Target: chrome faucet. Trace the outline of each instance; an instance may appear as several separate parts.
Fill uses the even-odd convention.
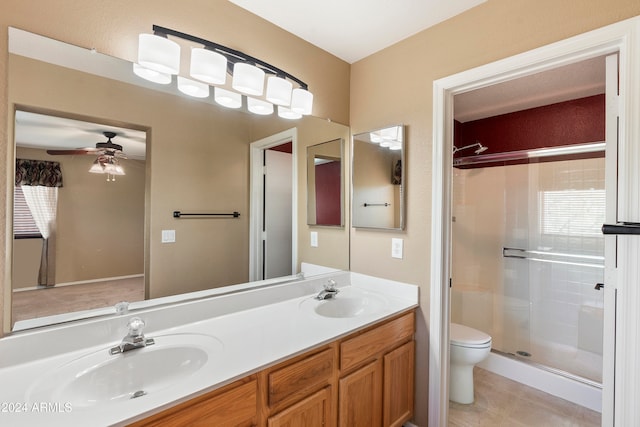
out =
[[[110,349],[109,354],[113,355],[126,352],[132,350],[145,347],[149,345],[152,345],[156,342],[151,338],[145,338],[145,337],[142,331],[145,325],[144,320],[138,317],[132,317],[127,324],[129,331],[120,344]]]
[[[331,279],[324,285],[324,289],[315,297],[318,300],[322,300],[333,299],[337,295],[339,291],[336,287],[337,284],[335,280]]]

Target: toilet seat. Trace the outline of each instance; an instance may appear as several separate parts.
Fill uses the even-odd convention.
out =
[[[461,347],[472,348],[483,348],[490,347],[491,343],[491,336],[481,331],[462,325],[454,323],[450,323],[450,344]]]

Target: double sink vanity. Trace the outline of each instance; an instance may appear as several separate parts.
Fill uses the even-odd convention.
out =
[[[0,341],[0,424],[13,426],[160,425],[271,426],[300,425],[346,425],[398,426],[411,418],[413,408],[414,332],[415,328],[414,309],[418,304],[418,290],[415,286],[348,272],[334,272],[268,286],[255,282],[240,292],[172,304],[48,327],[11,335]]]

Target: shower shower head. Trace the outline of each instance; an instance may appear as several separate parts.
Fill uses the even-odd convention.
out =
[[[456,152],[475,147],[479,147],[474,151],[476,153],[474,154],[479,154],[487,150],[489,148],[485,146],[483,146],[478,140],[476,143],[472,144],[459,148],[458,148],[454,146],[453,149],[453,154],[457,153]]]

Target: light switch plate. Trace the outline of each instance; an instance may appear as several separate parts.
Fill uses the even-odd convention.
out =
[[[162,243],[172,243],[176,241],[175,238],[176,240],[175,230],[162,230]]]
[[[394,258],[402,259],[403,257],[403,239],[396,238],[392,238],[392,243],[391,256]]]
[[[311,232],[310,233],[310,243],[311,247],[318,247],[318,232],[314,231],[313,231]]]

